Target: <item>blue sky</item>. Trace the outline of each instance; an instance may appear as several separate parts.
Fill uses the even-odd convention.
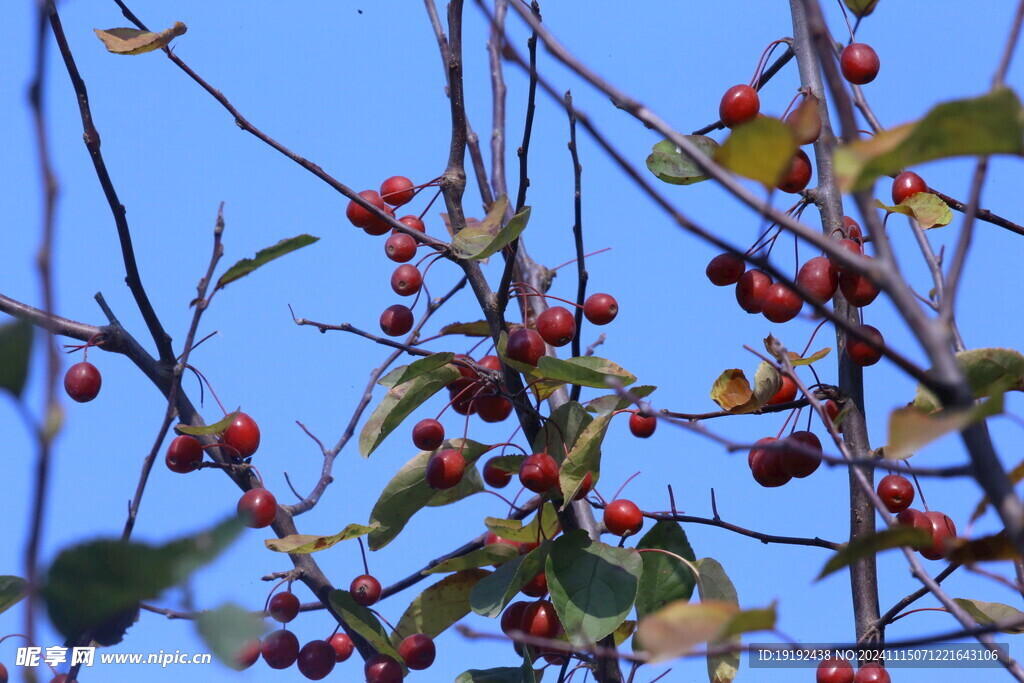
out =
[[[238,128],[219,105],[160,54],[131,58],[108,55],[91,30],[126,25],[114,3],[62,3],[63,24],[89,91],[107,165],[127,211],[144,283],[167,329],[180,346],[190,320],[189,302],[208,261],[217,206],[225,202],[225,265],[292,234],[311,233],[321,241],[224,290],[204,318],[200,334],[218,332],[191,356],[228,407],[239,406],[259,421],[264,438],[255,462],[280,501],[291,501],[283,473],[305,494],[321,470],[320,450],[294,423],[299,420],[326,443],[337,441],[383,348],[354,336],[296,327],[287,306],[299,316],[375,330],[380,311],[394,302],[382,238],[367,237],[344,221],[345,200],[328,186]],[[152,27],[188,24],[174,50],[262,130],[355,189],[376,188],[388,175],[403,174],[421,183],[441,174],[448,159],[449,114],[436,43],[421,3],[405,1],[235,5],[185,0],[158,8],[132,7]],[[730,290],[709,285],[703,269],[715,252],[674,226],[580,131],[586,249],[612,249],[587,260],[591,290],[614,293],[622,309],[599,352],[658,388],[652,405],[689,413],[715,409],[707,393],[721,369],[758,365],[742,345],[757,347],[769,331],[792,348],[802,348],[816,323],[804,318],[780,326],[740,311]],[[607,2],[544,4],[544,22],[591,68],[687,133],[712,121],[725,88],[749,80],[765,44],[793,33],[785,3],[735,1],[720,3],[649,2],[637,9]],[[647,510],[668,509],[667,482],[685,512],[709,517],[711,487],[724,520],[770,533],[843,540],[847,528],[846,472],[829,468],[776,490],[752,482],[743,454],[729,455],[711,442],[665,425],[648,441],[633,439],[621,417],[605,441],[600,490],[607,496],[639,469],[625,493]],[[92,404],[65,403],[65,424],[57,445],[42,553],[44,562],[78,540],[119,534],[140,467],[164,415],[163,397],[123,358],[95,351],[89,357],[103,372],[103,391]],[[880,53],[881,73],[864,91],[886,126],[917,118],[935,102],[983,93],[1003,47],[1011,4],[938,1],[925,11],[885,1],[857,32]],[[144,327],[125,284],[114,225],[81,140],[80,120],[66,73],[51,49],[47,81],[48,129],[61,188],[55,253],[57,312],[74,320],[104,322],[92,296],[101,291],[124,325],[146,344]],[[812,581],[828,556],[822,549],[769,546],[712,527],[685,527],[698,557],[715,557],[727,569],[746,608],[779,601],[780,629],[803,641],[848,640],[853,634],[847,575]],[[8,37],[0,46],[0,122],[4,143],[0,208],[6,226],[0,260],[0,292],[33,305],[42,302],[32,261],[41,221],[37,161],[24,91],[30,77],[35,4],[21,1],[7,10]],[[957,314],[968,347],[1019,346],[1024,333],[1018,283],[1022,238],[982,222],[967,269]],[[524,236],[533,258],[552,267],[572,259],[572,182],[567,123],[562,106],[539,94],[530,165],[532,220]],[[210,526],[234,510],[239,491],[213,470],[180,477],[157,463],[133,537],[156,543]],[[297,520],[302,533],[335,533],[350,522],[363,522],[390,475],[413,455],[408,423],[366,461],[350,446],[335,462],[335,481],[317,508]],[[430,509],[416,516],[397,540],[370,558],[371,568],[386,586],[483,531],[483,516],[503,514],[500,500],[478,495],[452,508]],[[213,608],[228,600],[258,610],[270,589],[259,577],[291,565],[263,548],[264,531],[248,530],[223,558],[196,574],[188,595],[195,608]],[[35,450],[11,401],[0,401],[9,551],[0,555],[0,574],[21,574]],[[541,51],[539,68],[639,166],[658,139]],[[760,220],[710,183],[662,188],[690,218],[743,245],[754,240]],[[490,98],[485,19],[470,2],[465,23],[466,90],[469,118],[487,147]],[[438,663],[412,680],[446,681],[466,669],[515,663],[510,645],[462,639],[451,631],[438,639]],[[871,444],[883,445],[887,413],[912,399],[915,384],[885,361],[865,371]],[[145,613],[116,652],[206,651],[189,624]],[[103,680],[274,681],[285,677],[260,663],[248,671],[108,668]],[[1019,160],[994,159],[982,205],[1019,220]],[[925,481],[927,499],[962,527],[981,494],[970,481]],[[882,330],[888,343],[919,362],[924,356],[883,296],[864,311],[866,321]],[[508,66],[508,175],[515,190],[515,149],[522,133],[526,80]],[[944,584],[953,596],[1019,605],[1019,594],[960,570]],[[966,200],[972,161],[952,159],[916,169],[935,187]],[[900,553],[879,557],[882,610],[917,587]],[[892,220],[890,229],[900,264],[919,291],[928,292],[930,281],[907,225]],[[358,549],[351,541],[317,557],[330,579],[341,588],[362,571]],[[778,432],[783,416],[725,419],[709,425],[741,443]],[[949,630],[955,622],[940,612],[922,612],[889,627],[889,639]],[[793,63],[762,92],[762,112],[781,114],[799,85]],[[1006,467],[1016,465],[1021,426],[999,417],[991,425]],[[956,439],[946,438],[914,458],[929,465],[959,464],[965,457]],[[301,641],[326,636],[333,628],[327,615],[314,612],[293,623]],[[431,269],[426,283],[436,297],[458,280],[457,268],[443,261]],[[443,321],[479,319],[468,290],[443,310]],[[669,681],[707,680],[703,660],[673,662]],[[737,680],[809,680],[809,671],[744,671]],[[894,671],[896,681],[957,680],[959,675],[925,669]],[[472,438],[506,440],[513,427],[471,422]],[[386,618],[396,621],[415,594],[411,588],[379,606]],[[41,405],[42,363],[34,363],[26,399],[34,411]],[[551,294],[572,298],[576,285],[573,268],[560,270]],[[0,614],[0,635],[22,630],[22,609]],[[430,349],[466,352],[473,342],[452,338],[431,343]],[[955,240],[959,220],[930,236],[937,249]],[[360,670],[354,659],[335,670],[334,679],[357,679]],[[845,31],[835,2],[827,5],[830,26],[838,37]],[[467,214],[482,216],[478,194],[471,184],[466,193]],[[436,204],[426,218],[428,233],[444,237]],[[172,589],[156,603],[180,608],[186,593]],[[775,263],[792,270],[791,244],[782,242]],[[817,364],[824,382],[835,381],[834,357]],[[0,643],[0,662],[13,663],[14,639]],[[511,35],[522,52],[527,32],[512,18]],[[975,670],[971,680],[1001,680],[1005,673]],[[473,616],[466,623],[495,632],[497,624]],[[644,667],[637,680],[651,680],[666,667]],[[220,416],[209,396],[202,413],[211,422]],[[996,528],[991,514],[976,524],[976,534]],[[415,416],[433,417],[441,405],[434,400]],[[1008,80],[1019,91],[1022,70],[1015,64]],[[41,646],[57,644],[57,634],[44,629]],[[486,272],[495,285],[501,272],[495,260]],[[197,402],[198,386],[189,378],[184,387]],[[1020,413],[1021,401],[1012,395],[1007,410]],[[823,331],[814,346],[835,346]],[[583,342],[592,342],[598,331],[588,325]]]

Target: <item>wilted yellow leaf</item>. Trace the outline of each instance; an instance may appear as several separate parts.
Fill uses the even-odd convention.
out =
[[[163,48],[174,38],[183,34],[188,30],[183,22],[176,22],[172,27],[159,33],[155,33],[131,28],[116,28],[105,30],[93,29],[97,36],[105,45],[110,53],[129,55],[140,54]]]

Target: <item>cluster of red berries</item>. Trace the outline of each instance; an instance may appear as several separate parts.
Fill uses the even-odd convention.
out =
[[[820,465],[822,449],[820,441],[816,435],[808,431],[795,431],[782,440],[775,437],[765,437],[757,440],[748,455],[748,465],[756,482],[765,487],[777,487],[786,484],[793,478],[805,478],[817,470]],[[770,448],[765,448],[770,444],[776,444]]]
[[[530,636],[552,640],[558,637],[564,630],[552,603],[544,598],[534,602],[520,601],[509,604],[501,616],[500,625],[503,632],[510,636],[517,631]],[[533,654],[543,657],[549,664],[560,665],[565,663],[567,654],[558,650],[539,648],[532,648],[537,651]],[[522,655],[522,644],[517,641],[514,645],[517,654]]]
[[[878,483],[876,492],[888,511],[897,515],[897,522],[902,525],[923,529],[931,535],[931,544],[918,549],[923,557],[930,560],[936,560],[944,558],[948,543],[957,536],[956,526],[946,514],[938,511],[930,511],[924,512],[910,507],[914,500],[914,488],[910,481],[901,475],[891,474],[882,478]]]
[[[535,330],[528,327],[518,328],[509,335],[506,352],[509,358],[527,365],[536,366],[542,356],[546,354],[545,343],[555,347],[560,347],[570,343],[576,337],[577,331],[574,316],[564,306],[554,306],[545,310],[537,317]],[[583,305],[583,314],[589,322],[595,325],[606,325],[613,321],[618,313],[618,304],[614,297],[605,293],[595,293],[588,297]]]
[[[855,672],[850,662],[844,658],[822,660],[817,667],[816,676],[816,683],[890,683],[891,679],[886,669],[880,664],[876,662],[866,662]]]

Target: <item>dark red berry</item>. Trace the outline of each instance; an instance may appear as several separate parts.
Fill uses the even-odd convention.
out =
[[[909,508],[897,514],[897,520],[900,525],[913,527],[925,530],[930,534],[933,534],[933,528],[931,520],[927,517],[925,513],[914,508]]]
[[[336,654],[333,647],[327,642],[323,640],[314,640],[305,644],[300,651],[298,656],[297,667],[300,673],[308,679],[313,680],[320,680],[326,677],[335,668]]]
[[[845,659],[823,659],[818,665],[816,673],[816,683],[853,683],[854,679],[854,671],[850,662]]]
[[[261,652],[261,641],[258,639],[253,639],[242,646],[234,658],[234,669],[240,671],[249,668],[259,659]],[[6,679],[0,675],[0,683],[6,683]]]
[[[422,420],[415,425],[412,431],[413,442],[416,447],[424,451],[433,451],[440,447],[444,439],[445,434],[443,426],[436,420],[427,418]]]
[[[743,259],[731,253],[722,253],[712,259],[709,263],[706,269],[706,275],[711,283],[717,286],[723,286],[735,284],[745,271],[746,265]]]
[[[807,295],[810,300],[819,304],[829,301],[834,295],[839,283],[839,274],[830,260],[822,256],[818,256],[810,259],[802,265],[797,274],[796,283]]]
[[[781,283],[774,283],[767,288],[761,302],[762,306],[762,313],[769,321],[777,323],[783,323],[793,319],[802,309],[803,301],[793,290]]]
[[[201,443],[193,437],[188,435],[180,435],[173,439],[167,450],[165,457],[165,463],[170,470],[177,473],[187,473],[195,470],[197,464],[203,460],[203,451]]]
[[[863,256],[863,250],[860,244],[852,239],[846,238],[838,241],[837,246],[845,250],[854,256],[860,257]],[[832,262],[835,269],[839,274],[851,273],[853,272],[843,266],[837,262]]]
[[[399,222],[413,230],[423,233],[425,233],[425,226],[421,219],[413,215],[408,215],[399,219]]]
[[[900,204],[906,199],[914,194],[927,191],[927,185],[923,179],[917,174],[911,171],[906,171],[899,174],[893,182],[892,189],[892,197],[894,204]]]
[[[235,416],[231,423],[223,433],[223,442],[229,449],[231,455],[243,459],[252,456],[257,450],[260,444],[260,431],[256,422],[247,414],[239,412]]]
[[[880,664],[876,662],[867,662],[857,672],[852,683],[891,683],[891,679],[886,669]]]
[[[882,352],[874,348],[867,343],[849,334],[846,341],[846,351],[851,360],[858,365],[864,367],[873,365],[879,361],[882,356]],[[880,345],[884,342],[882,335],[877,329],[869,325],[860,325],[858,329],[861,331],[862,335],[874,340]]]
[[[555,460],[548,453],[535,453],[524,459],[519,471],[519,479],[524,487],[536,493],[544,493],[558,484],[559,468]]]
[[[890,513],[900,513],[907,509],[913,502],[915,494],[913,484],[905,477],[895,474],[890,474],[882,478],[877,485],[877,494]]]
[[[346,661],[352,654],[354,650],[354,644],[350,637],[345,633],[336,633],[330,638],[330,643],[335,653],[335,661],[340,663]]]
[[[488,485],[494,488],[503,488],[511,481],[512,473],[498,468],[495,463],[497,456],[488,460],[485,464],[483,470],[483,479]]]
[[[604,325],[613,321],[617,315],[618,311],[618,306],[616,301],[611,295],[604,293],[595,293],[588,297],[584,304],[584,315],[588,321],[595,325]]]
[[[299,642],[294,633],[280,628],[266,636],[262,641],[261,652],[264,659],[272,669],[284,669],[293,665],[298,657],[299,651]]]
[[[436,654],[434,641],[425,634],[420,633],[407,636],[399,645],[398,651],[408,668],[412,670],[423,670],[428,668],[433,664]]]
[[[350,584],[350,592],[353,599],[356,603],[362,606],[367,607],[376,603],[380,598],[382,589],[379,581],[373,575],[365,574],[356,577]]]
[[[237,505],[237,512],[246,519],[247,526],[254,528],[264,528],[273,523],[277,514],[277,505],[276,500],[272,493],[263,488],[254,488],[244,492]]]
[[[639,532],[643,525],[643,517],[641,511],[632,501],[625,499],[617,499],[610,502],[604,509],[603,520],[610,533],[618,536],[633,535]]]
[[[364,667],[364,672],[366,679],[366,683],[402,683],[403,677],[403,670],[401,665],[392,658],[382,654],[376,653],[366,660]]]
[[[493,355],[489,355],[481,358],[477,363],[477,364],[486,369],[497,372],[501,372],[501,363],[499,358]]]
[[[463,456],[460,451],[453,449],[445,449],[431,456],[427,463],[425,475],[427,483],[431,488],[440,490],[452,488],[458,484],[462,479],[466,464]]]
[[[806,188],[810,181],[812,173],[812,169],[808,155],[801,149],[797,149],[790,166],[786,173],[777,185],[777,188],[786,193],[798,193]]]
[[[732,128],[755,118],[759,112],[759,97],[757,91],[748,85],[735,85],[728,89],[721,99],[719,109],[720,119],[725,127]]]
[[[852,43],[843,50],[840,59],[840,65],[843,76],[850,83],[860,85],[867,84],[874,80],[880,69],[880,60],[874,49],[864,43]]]
[[[346,211],[346,216],[353,225],[364,229],[373,225],[377,218],[368,210],[351,200],[348,205]],[[385,203],[378,192],[371,190],[366,190],[359,193],[359,196],[382,211],[386,209]]]
[[[540,600],[527,604],[523,612],[521,628],[523,632],[536,637],[553,639],[562,631],[562,625],[552,604],[546,600]]]
[[[571,342],[576,335],[576,325],[574,317],[567,309],[561,306],[554,306],[543,311],[538,317],[536,323],[537,331],[548,344],[557,347],[563,346]]]
[[[851,239],[858,240],[862,239],[862,232],[858,223],[852,218],[848,216],[844,216],[843,219],[846,236]]]
[[[825,411],[830,421],[834,424],[840,413],[840,407],[832,400],[827,400],[824,405]],[[840,424],[837,431],[842,431],[842,428]]]
[[[507,636],[513,631],[521,630],[522,626],[523,617],[525,610],[530,603],[526,601],[518,601],[508,605],[502,614],[500,622],[501,629]]]
[[[861,275],[850,273],[844,273],[840,276],[839,287],[847,301],[852,305],[858,307],[867,306],[875,300],[880,292],[879,288],[868,278]],[[865,260],[872,257],[865,256]]]
[[[382,331],[389,336],[404,336],[411,330],[414,324],[414,316],[411,310],[407,307],[401,304],[394,304],[385,309],[380,316],[380,326]]]
[[[300,606],[300,601],[292,592],[282,592],[274,595],[269,602],[268,611],[271,617],[277,621],[283,623],[291,622],[298,614]]]
[[[389,236],[384,245],[386,255],[391,260],[398,263],[406,263],[415,257],[417,249],[417,243],[415,239],[409,235],[404,233],[396,232]]]
[[[631,413],[629,420],[629,428],[633,436],[640,438],[648,438],[654,433],[657,426],[657,417],[642,415],[639,413]]]
[[[548,586],[545,572],[541,571],[532,579],[528,582],[520,589],[523,594],[530,597],[539,598],[547,594],[548,590]]]
[[[775,487],[782,486],[790,480],[792,476],[783,471],[780,455],[782,451],[778,448],[767,449],[757,447],[778,442],[775,437],[765,437],[755,442],[755,447],[748,453],[748,464],[757,483],[764,487]]]
[[[782,441],[784,445],[798,445],[804,448],[789,447],[779,452],[780,465],[783,472],[791,477],[803,478],[808,476],[818,469],[821,463],[822,444],[816,435],[808,431],[795,431]]]
[[[403,264],[396,268],[391,277],[391,286],[394,292],[401,296],[410,296],[419,292],[423,282],[422,274],[415,266],[408,264]]]
[[[397,207],[405,204],[412,200],[415,194],[414,184],[409,178],[402,176],[394,176],[385,180],[380,187],[380,195],[384,201],[392,206]]]
[[[781,385],[778,391],[767,401],[766,405],[776,405],[793,401],[796,397],[797,393],[797,386],[793,379],[786,375],[781,375]]]
[[[476,413],[476,402],[474,397],[480,389],[471,380],[463,378],[455,381],[449,387],[449,394],[452,407],[459,415],[470,415]]]
[[[500,422],[508,418],[511,414],[513,410],[513,404],[507,399],[489,390],[483,390],[474,400],[474,402],[477,413],[484,422],[493,423]]]
[[[949,517],[941,512],[932,510],[923,514],[930,523],[933,542],[931,546],[920,549],[921,556],[931,560],[937,560],[944,557],[946,550],[947,542],[956,538],[957,531],[955,525]]]
[[[574,501],[583,499],[589,494],[593,487],[593,473],[588,471],[584,477],[577,491],[573,497]]]
[[[102,380],[100,373],[96,367],[90,363],[82,361],[73,365],[67,370],[64,379],[64,385],[66,392],[70,398],[79,403],[89,402],[96,398],[101,388]]]
[[[546,347],[543,339],[539,333],[534,330],[526,328],[519,328],[512,332],[508,338],[506,353],[509,358],[527,365],[536,366],[540,358],[546,354]]]
[[[762,312],[762,301],[772,281],[768,275],[759,270],[747,270],[738,280],[736,286],[736,299],[742,309],[748,313],[754,314]]]

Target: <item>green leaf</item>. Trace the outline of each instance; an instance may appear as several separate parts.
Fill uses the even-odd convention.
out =
[[[739,602],[735,588],[720,563],[711,558],[703,558],[695,562],[701,578],[698,587],[702,603],[717,601],[734,605],[738,611]],[[713,683],[719,682],[728,683],[734,679],[738,671],[740,659],[739,652],[715,656],[707,655],[707,665],[709,680]],[[740,638],[736,637],[727,641],[738,643]]]
[[[613,632],[626,619],[633,606],[642,569],[642,559],[634,549],[617,548],[598,541],[592,541],[584,530],[574,530],[553,541],[547,561],[546,571],[551,600],[571,642],[578,647],[594,643]]]
[[[109,52],[116,54],[127,55],[141,54],[163,48],[173,39],[187,32],[187,26],[181,22],[176,22],[172,27],[159,33],[155,33],[133,28],[114,28],[105,30],[93,29],[97,36],[104,44]]]
[[[646,159],[647,168],[658,178],[667,183],[679,185],[688,185],[706,180],[709,176],[703,174],[692,158],[680,150],[669,140],[664,140],[654,145],[652,152]],[[683,136],[696,146],[705,156],[712,158],[720,146],[715,140],[709,137],[700,135]]]
[[[902,169],[927,161],[967,155],[1024,154],[1024,111],[1017,96],[1009,88],[1000,88],[979,97],[942,103],[934,107],[920,120],[883,131],[871,138],[854,141],[837,149],[834,154],[834,168],[841,188],[845,193],[866,189],[880,176],[897,174]]]
[[[586,412],[578,402],[570,401],[560,406],[552,412],[544,426],[538,433],[532,444],[534,452],[548,452],[559,462],[563,461],[587,427],[591,424],[593,419],[590,414]]]
[[[888,442],[883,451],[885,459],[896,460],[909,458],[921,448],[948,433],[961,431],[971,425],[1003,411],[1003,395],[999,394],[982,403],[963,410],[949,410],[931,414],[923,413],[914,407],[909,406],[895,410],[890,414],[888,428]]]
[[[632,401],[617,394],[611,394],[590,400],[584,405],[587,411],[593,413],[604,413],[613,412],[627,408],[633,405]],[[656,390],[657,386],[647,385],[643,385],[630,388],[629,393],[635,397],[641,399],[649,396]]]
[[[19,399],[26,383],[31,355],[34,326],[30,322],[20,319],[0,325],[0,389],[5,389]]]
[[[231,424],[240,411],[234,411],[222,419],[210,425],[202,426],[194,426],[183,424],[176,425],[174,429],[176,433],[194,436],[207,435],[218,435],[225,431]]]
[[[486,259],[515,240],[524,230],[529,220],[531,211],[530,207],[525,207],[498,230],[495,216],[499,222],[505,215],[509,199],[503,194],[492,206],[487,218],[478,226],[464,228],[453,238],[451,243],[453,252],[457,258],[479,260]]]
[[[906,199],[898,205],[889,206],[876,199],[874,204],[876,208],[882,209],[889,213],[899,213],[910,217],[917,221],[921,228],[925,230],[948,225],[952,219],[952,212],[949,206],[937,196],[929,192],[917,192]]]
[[[965,374],[974,398],[981,398],[1009,391],[1024,391],[1024,355],[1014,349],[988,348],[969,350],[957,353],[956,358],[958,364]],[[915,408],[925,412],[935,412],[941,409],[941,403],[931,391],[919,384],[913,404]]]
[[[849,543],[843,545],[837,552],[825,565],[817,578],[819,580],[832,573],[849,565],[862,558],[872,556],[881,551],[906,546],[916,548],[930,546],[932,542],[931,534],[923,529],[906,526],[897,526],[877,533],[858,537]]]
[[[680,600],[669,604],[657,612],[642,619],[639,624],[637,635],[652,663],[667,661],[689,653],[702,643],[715,641],[726,626],[739,612],[738,606],[730,602],[718,600],[707,600],[696,604]]]
[[[227,604],[215,610],[201,612],[196,619],[195,623],[198,633],[211,652],[225,665],[235,670],[243,670],[238,664],[238,657],[250,642],[261,637],[266,630],[264,621],[252,613],[234,604]]]
[[[520,556],[515,548],[507,544],[494,543],[472,551],[468,553],[444,561],[422,572],[424,574],[447,573],[488,566],[498,566]]]
[[[139,601],[155,598],[166,589],[183,581],[195,570],[216,558],[245,528],[242,518],[232,517],[209,531],[158,546],[115,540],[96,540],[74,546],[61,552],[50,567],[42,592],[51,622],[65,638],[77,637],[85,630],[104,623],[111,617],[135,606]]]
[[[363,427],[359,441],[360,453],[367,458],[402,421],[418,407],[448,384],[461,376],[457,368],[449,363],[417,375],[409,381],[390,388]]]
[[[549,551],[550,543],[544,543],[526,555],[517,557],[501,565],[491,574],[475,585],[469,597],[469,603],[473,612],[489,618],[497,617],[509,602],[516,596],[520,589],[544,570]]]
[[[710,394],[713,401],[726,411],[735,414],[744,414],[757,411],[767,403],[778,391],[781,386],[781,376],[770,363],[762,361],[755,374],[753,389],[741,369],[727,369],[716,379]]]
[[[378,550],[386,545],[398,535],[412,516],[435,499],[451,502],[483,488],[478,472],[472,465],[488,446],[469,440],[453,439],[443,443],[442,448],[461,449],[467,467],[462,482],[452,489],[438,491],[431,488],[426,482],[425,471],[431,452],[420,452],[404,465],[388,483],[371,511],[370,526],[379,525],[369,533],[368,542],[371,550]],[[468,487],[463,487],[463,483],[468,483]]]
[[[993,603],[970,599],[954,598],[953,600],[965,610],[982,626],[990,625],[1005,621],[1019,621],[1024,617],[1024,613],[1010,606],[999,603]],[[1024,626],[1001,629],[1003,633],[1017,634],[1024,633]]]
[[[283,239],[273,246],[265,248],[257,252],[254,258],[250,259],[246,258],[237,262],[232,266],[219,278],[214,291],[224,288],[228,284],[248,275],[265,264],[298,249],[314,243],[320,238],[304,234],[295,237]]]
[[[323,536],[295,534],[281,538],[269,539],[265,541],[266,547],[272,551],[293,554],[309,554],[329,548],[344,540],[350,540],[367,534],[378,527],[374,525],[367,526],[353,523],[348,525],[339,533],[333,535]]]
[[[531,666],[526,665],[518,667],[500,667],[483,670],[472,669],[462,673],[455,679],[455,683],[537,683],[542,680],[543,670],[533,670]],[[528,669],[529,673],[524,670]]]
[[[564,360],[550,356],[541,356],[535,374],[536,376],[565,383],[597,388],[607,388],[609,384],[608,379],[613,378],[620,382],[624,387],[636,382],[636,377],[614,362],[595,356],[585,356],[569,358]]]
[[[347,625],[371,644],[377,651],[394,659],[401,664],[403,660],[393,646],[384,628],[371,610],[356,603],[348,591],[337,589],[330,592],[329,601],[333,609],[344,621]]]
[[[559,520],[552,504],[548,501],[533,517],[530,523],[524,526],[522,520],[489,517],[485,518],[485,524],[489,530],[499,537],[516,542],[537,543],[544,539],[554,538],[560,530]],[[543,521],[543,527],[541,531],[541,521]]]
[[[662,553],[648,552],[640,553],[643,565],[636,601],[637,616],[642,618],[677,600],[689,600],[693,592],[696,580],[692,570],[678,560]],[[636,546],[638,550],[656,548],[668,551],[694,562],[696,558],[681,525],[676,522],[664,520],[657,522],[641,539]]]
[[[559,485],[564,501],[562,510],[569,506],[583,483],[588,472],[592,475],[592,486],[596,485],[600,476],[600,468],[601,446],[614,413],[602,413],[592,420],[579,436],[563,463],[559,473]]]
[[[489,325],[486,320],[481,320],[468,323],[451,323],[442,327],[437,335],[462,335],[472,337],[491,337]],[[516,325],[509,325],[510,329],[515,329]]]
[[[413,600],[400,619],[392,636],[392,644],[397,646],[403,638],[416,633],[422,633],[433,639],[467,615],[470,610],[470,593],[479,582],[493,574],[481,569],[468,569],[448,576],[424,590]]]
[[[377,383],[388,388],[392,388],[416,378],[426,373],[446,365],[454,359],[455,354],[451,352],[441,352],[420,359],[408,365],[396,368],[380,379]]]
[[[26,581],[17,576],[3,575],[0,578],[0,613],[2,613],[17,603],[26,596]]]
[[[715,154],[715,159],[722,165],[740,175],[757,181],[769,188],[774,188],[789,169],[797,146],[791,130],[781,120],[768,117],[759,117],[734,129],[727,140]]]
[[[491,463],[492,467],[501,471],[515,474],[519,471],[526,456],[520,455],[504,455],[489,458],[487,462]]]
[[[858,17],[864,17],[870,15],[878,5],[879,0],[844,0],[847,7]]]

